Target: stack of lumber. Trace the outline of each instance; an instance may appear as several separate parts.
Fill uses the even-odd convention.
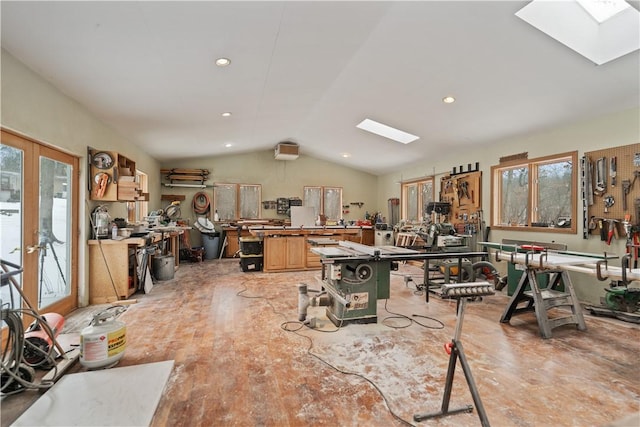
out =
[[[161,169],[161,173],[170,183],[183,182],[189,182],[194,183],[205,184],[205,182],[208,178],[210,172],[205,169],[183,169],[175,168],[173,169]]]

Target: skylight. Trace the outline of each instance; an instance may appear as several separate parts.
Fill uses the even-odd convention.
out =
[[[516,12],[516,16],[590,60],[595,64],[600,65],[613,60],[640,49],[640,13],[623,0],[574,0],[562,1],[534,0]]]
[[[576,0],[578,4],[579,4],[600,24],[626,9],[632,7],[624,0]]]
[[[420,138],[419,137],[370,119],[365,119],[356,126],[357,127],[367,131],[404,144],[408,144]]]

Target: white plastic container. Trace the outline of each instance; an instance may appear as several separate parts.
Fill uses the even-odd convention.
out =
[[[92,321],[91,325],[83,329],[80,335],[80,363],[89,369],[96,369],[109,368],[115,365],[124,355],[126,347],[126,323],[116,320],[112,313],[105,311],[95,316]]]

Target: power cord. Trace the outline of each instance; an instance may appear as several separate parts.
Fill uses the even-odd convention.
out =
[[[434,322],[436,322],[437,326],[430,326],[426,324],[420,322],[406,315],[400,313],[396,313],[391,311],[387,309],[388,300],[385,300],[384,310],[393,315],[389,316],[383,319],[382,322],[385,326],[395,329],[403,329],[408,327],[415,323],[418,325],[428,329],[443,329],[445,324],[441,321],[433,317],[423,315],[413,314],[412,317],[424,318]],[[408,324],[401,326],[396,326],[390,325],[385,322],[390,319],[406,319],[410,322]]]
[[[402,418],[393,411],[386,396],[380,388],[372,380],[361,374],[342,370],[311,351],[313,348],[314,343],[312,338],[298,332],[306,327],[310,330],[318,332],[331,333],[336,332],[341,329],[344,320],[341,320],[340,325],[334,330],[328,331],[324,331],[312,328],[303,322],[297,321],[284,321],[280,326],[283,330],[304,338],[310,343],[306,350],[307,354],[313,357],[334,370],[344,375],[352,375],[360,378],[372,385],[382,398],[390,414],[404,425],[414,427],[416,426]],[[243,295],[248,289],[245,284],[248,280],[242,282],[243,289],[236,294],[238,296],[251,299],[263,299],[271,308],[274,314],[281,316],[286,319],[288,317],[283,313],[278,311],[271,303],[269,298],[262,296],[253,296]],[[294,330],[289,325],[299,325]],[[385,307],[386,310],[386,302]]]
[[[25,338],[25,334],[22,322],[22,316],[32,316],[49,337],[52,343],[55,342],[55,334],[43,316],[37,314],[30,310],[24,309],[3,309],[1,317],[7,328],[7,336],[2,351],[1,371],[3,378],[1,391],[4,396],[18,393],[28,389],[48,389],[55,383],[51,380],[36,382],[26,379],[23,375],[27,375],[35,380],[35,372],[32,368],[43,367],[48,365],[53,366],[54,379],[57,375],[57,367],[54,354],[54,344],[49,345],[46,351]],[[38,355],[43,358],[38,363],[27,363],[24,352],[27,347],[31,355]]]

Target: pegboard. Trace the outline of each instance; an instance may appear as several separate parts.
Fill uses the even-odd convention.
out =
[[[617,220],[616,226],[620,235],[624,237],[624,230],[621,224],[626,215],[630,215],[632,224],[640,224],[640,143],[593,151],[585,153],[586,164],[590,166],[591,172],[587,176],[593,200],[592,204],[587,204],[587,212],[589,233],[593,235],[600,235],[600,227],[593,228],[593,223],[599,220]],[[588,192],[584,192],[583,197],[589,197]]]
[[[480,218],[479,211],[481,207],[481,183],[482,171],[473,171],[475,172],[462,173],[451,175],[446,175],[441,178],[440,187],[440,202],[447,202],[451,204],[449,219],[459,233],[472,234],[479,232],[479,225]]]

